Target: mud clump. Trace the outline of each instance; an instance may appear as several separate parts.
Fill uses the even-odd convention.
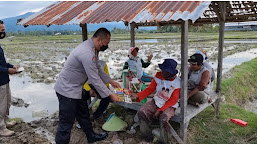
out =
[[[18,124],[12,128],[10,129],[16,132],[15,133],[13,136],[9,137],[0,137],[0,143],[3,144],[36,144],[50,144],[49,140],[36,133],[35,133],[34,129],[27,124],[25,123],[22,123]]]
[[[20,99],[21,98],[12,97],[11,100],[11,104],[16,107],[23,107],[24,106],[26,108],[30,105],[26,103],[25,104],[24,100]]]

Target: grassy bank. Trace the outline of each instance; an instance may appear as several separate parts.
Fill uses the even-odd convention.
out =
[[[257,144],[257,115],[244,109],[239,106],[243,104],[247,101],[254,99],[257,95],[257,76],[257,58],[250,61],[245,62],[240,65],[233,68],[230,72],[229,78],[223,78],[222,83],[222,92],[226,98],[226,104],[221,104],[220,114],[220,118],[218,119],[214,117],[215,110],[211,107],[209,107],[194,118],[190,121],[188,137],[188,143],[191,144],[205,143],[212,144]],[[249,123],[246,127],[242,127],[235,124],[230,121],[230,118],[235,118],[243,120]]]
[[[209,107],[194,118],[190,122],[188,136],[188,144],[202,144],[206,143],[211,144],[256,144],[257,142],[257,115],[251,112],[249,112],[240,107],[236,105],[230,104],[222,104],[220,111],[220,118],[216,119],[214,116],[214,109],[211,107]],[[248,122],[248,124],[246,127],[242,127],[235,124],[230,121],[230,118],[236,118],[241,119]]]
[[[233,68],[230,73],[230,76],[227,78],[223,78],[222,83],[222,93],[225,97],[227,102],[239,105],[241,105],[250,100],[257,98],[257,58],[254,59]]]

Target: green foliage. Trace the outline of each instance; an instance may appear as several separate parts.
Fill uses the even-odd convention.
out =
[[[199,114],[194,118],[190,121],[189,130],[189,138],[188,143],[191,144],[205,143],[212,144],[224,144],[222,143],[231,144],[239,144],[248,143],[252,144],[257,143],[257,137],[256,133],[257,129],[257,117],[255,113],[249,112],[238,106],[231,104],[222,104],[221,107],[220,118],[218,119],[214,117],[215,110],[211,107],[209,107]],[[246,127],[242,127],[235,124],[230,121],[230,118],[235,118],[243,120],[249,123]]]
[[[181,30],[180,26],[174,25],[176,26],[166,26],[158,27],[157,29],[157,33],[161,33],[172,32],[180,32]]]
[[[189,28],[189,32],[206,32],[204,33],[209,32],[207,33],[214,32],[218,32],[218,30],[219,26],[217,24],[216,26],[212,24],[204,24],[206,25],[198,26],[191,26],[190,24]],[[156,32],[159,33],[174,32],[181,32],[181,26],[179,25],[173,25],[171,26],[166,26],[158,27]]]
[[[16,121],[18,123],[22,123],[24,121],[20,118],[11,118],[7,121],[11,122],[12,121]]]
[[[66,31],[29,31],[21,32],[23,31],[13,32],[7,32],[7,36],[29,36],[27,35],[31,36],[35,36],[50,35],[54,35],[58,33],[61,33],[61,35],[73,35],[75,34],[80,35],[82,34],[81,31],[70,31],[64,30]]]
[[[256,98],[257,90],[257,76],[256,78],[257,72],[257,58],[256,58],[252,60],[244,63],[240,65],[235,67],[231,70],[232,72],[231,78],[227,78],[223,79],[222,84],[222,94],[224,94],[226,98],[226,101],[240,105],[244,103],[250,99]]]
[[[204,24],[206,25],[198,26],[189,26],[189,32],[208,32],[206,33],[214,32],[218,32],[219,26],[218,25],[216,26],[212,24]]]

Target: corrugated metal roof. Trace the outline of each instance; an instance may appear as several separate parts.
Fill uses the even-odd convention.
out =
[[[108,22],[115,21],[134,22],[138,23],[151,22],[176,21],[180,19],[185,20],[191,20],[194,22],[200,17],[208,7],[212,1],[203,1],[205,2],[197,1],[78,1],[64,1],[62,2],[58,2],[42,10],[19,22],[18,24],[23,25],[52,25],[73,24],[96,23]]]

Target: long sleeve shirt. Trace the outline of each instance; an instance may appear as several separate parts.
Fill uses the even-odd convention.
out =
[[[9,80],[8,68],[13,68],[13,65],[10,64],[6,62],[5,55],[4,57],[4,52],[0,44],[0,86],[9,83],[10,79]]]
[[[168,87],[170,92],[167,96],[166,94],[165,104],[160,107],[159,107],[158,111],[164,111],[168,108],[175,105],[178,101],[180,93],[180,79],[176,77],[176,78],[171,80],[167,82],[168,81],[164,79],[161,74],[161,72],[157,72],[154,79],[152,80],[150,84],[146,89],[141,92],[138,93],[138,97],[139,101],[143,100],[145,98],[155,91],[156,89],[156,93],[154,97],[158,97],[163,95],[159,94],[163,91],[159,89],[163,89],[164,86],[167,90]],[[165,83],[165,80],[166,82],[166,86],[164,85],[160,85],[161,83]],[[153,98],[155,99],[155,100],[156,105],[158,100],[157,98]],[[156,82],[156,80],[158,81],[160,82]],[[170,85],[169,83],[170,81]],[[159,87],[158,85],[159,83]]]
[[[143,62],[145,61],[141,59],[142,66],[143,68],[147,68],[151,63],[152,62]],[[130,68],[129,67],[127,62],[125,62],[123,68],[123,70],[126,69]]]
[[[104,72],[105,71],[99,67],[101,67],[98,62],[98,54],[94,48],[94,44],[92,39],[88,39],[75,48],[71,53],[65,63],[64,67],[60,73],[57,79],[56,83],[54,87],[55,91],[64,96],[70,98],[77,99],[81,99],[82,92],[83,86],[87,80],[91,82],[92,86],[93,85],[100,95],[100,96],[104,98],[109,96],[112,92],[108,89],[105,83],[109,83],[111,80],[110,76]]]

